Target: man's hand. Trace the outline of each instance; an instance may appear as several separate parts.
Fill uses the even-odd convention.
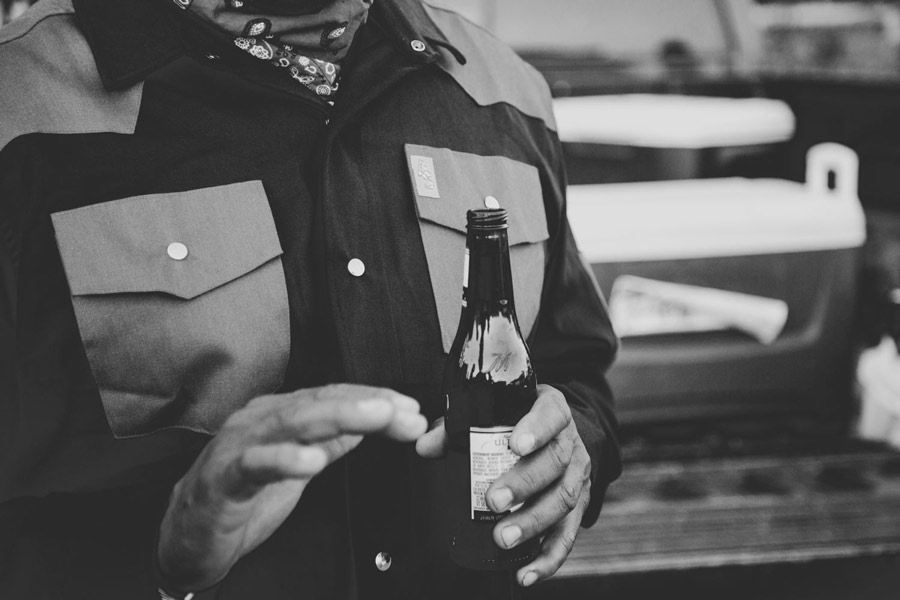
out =
[[[574,424],[569,407],[562,393],[549,386],[541,385],[533,408],[515,427],[510,442],[511,449],[522,458],[511,470],[497,479],[487,491],[487,503],[494,512],[501,513],[521,503],[525,505],[499,522],[494,530],[494,540],[501,548],[512,548],[531,538],[543,536],[541,552],[533,562],[517,571],[517,579],[525,587],[554,574],[569,555],[578,533],[581,520],[590,499],[591,460]],[[443,456],[446,450],[446,436],[443,423],[439,424],[417,441],[417,452],[424,457],[435,458]]]
[[[170,504],[161,525],[157,554],[164,586],[171,591],[198,591],[213,585],[223,578],[237,561],[264,541],[284,522],[299,500],[309,480],[330,464],[354,448],[366,434],[378,433],[399,441],[414,441],[426,430],[427,424],[415,400],[386,389],[349,385],[336,385],[255,399],[230,417],[216,436],[212,438],[190,469],[174,488]]]

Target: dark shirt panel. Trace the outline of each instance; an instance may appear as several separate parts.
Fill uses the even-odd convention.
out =
[[[603,376],[617,345],[606,312],[581,264],[564,216],[564,175],[557,137],[545,122],[504,101],[483,106],[439,63],[458,59],[440,48],[451,45],[414,0],[380,0],[351,52],[333,109],[277,69],[259,65],[214,35],[179,20],[166,3],[146,0],[81,0],[75,7],[107,90],[141,90],[135,132],[32,133],[15,139],[0,152],[0,434],[0,581],[24,597],[63,598],[72,590],[91,590],[85,597],[154,597],[152,542],[170,490],[209,436],[177,427],[118,439],[110,427],[109,399],[99,385],[116,361],[98,362],[96,349],[84,342],[87,331],[113,331],[118,340],[133,334],[136,351],[149,359],[171,347],[127,323],[88,319],[85,306],[98,297],[73,295],[50,215],[120,202],[147,202],[146,197],[196,199],[197,190],[260,181],[278,238],[290,337],[281,392],[340,381],[392,387],[417,398],[430,421],[444,412],[441,378],[445,356],[429,273],[441,265],[428,264],[405,144],[515,160],[537,171],[550,237],[540,245],[544,262],[540,312],[529,339],[540,381],[563,389],[594,462],[594,502],[586,521],[596,518],[605,488],[619,470],[611,397]],[[419,459],[411,446],[372,438],[315,480],[282,530],[239,564],[208,597],[331,598],[433,598],[458,576],[447,560],[441,516],[443,491],[440,465]],[[215,416],[215,399],[181,391],[165,399],[153,389],[141,391],[141,401],[160,403],[156,417],[177,426],[187,404],[201,400]],[[227,357],[199,342],[197,355],[187,355],[183,390],[197,390],[211,364],[227,364]],[[387,573],[375,568],[375,554],[388,551],[394,559]],[[150,292],[154,309],[185,300]],[[362,259],[366,272],[357,278],[347,270],[349,260]],[[448,230],[441,233],[461,253],[462,234]],[[410,50],[410,39],[426,39],[426,52]],[[228,294],[243,275],[210,292]],[[133,299],[128,292],[100,299],[112,303]],[[463,208],[483,198],[448,199]],[[233,238],[231,250],[259,240]],[[228,318],[242,318],[240,307],[231,306]],[[515,62],[491,68],[524,69]]]

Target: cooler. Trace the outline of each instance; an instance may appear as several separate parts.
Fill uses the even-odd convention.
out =
[[[736,98],[651,94],[615,95],[560,98],[554,100],[554,109],[560,138],[563,142],[571,180],[574,184],[683,179],[709,177],[732,171],[741,171],[740,163],[759,163],[777,144],[790,140],[795,130],[795,118],[789,107],[780,100],[761,98]],[[749,167],[753,171],[759,171],[759,167]]]
[[[618,401],[620,417],[624,425],[708,419],[784,418],[828,423],[847,421],[852,377],[852,343],[859,251],[865,240],[865,219],[856,194],[858,161],[853,151],[835,144],[822,144],[809,151],[806,185],[783,180],[738,178],[569,186],[569,218],[576,240],[608,299],[623,346],[608,376]],[[658,290],[659,298],[646,302]]]

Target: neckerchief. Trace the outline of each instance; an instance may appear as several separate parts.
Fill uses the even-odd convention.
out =
[[[173,0],[177,6],[212,24],[231,38],[237,47],[259,59],[287,70],[291,77],[327,100],[337,91],[339,85],[340,63],[347,53],[356,31],[366,20],[372,0]]]

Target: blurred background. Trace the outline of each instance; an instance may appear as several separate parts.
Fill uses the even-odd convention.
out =
[[[573,555],[556,578],[532,592],[532,598],[630,598],[880,600],[900,598],[900,194],[900,2],[694,0],[428,0],[433,4],[459,11],[506,41],[549,82],[569,173],[569,211],[575,237],[608,302],[623,348],[609,376],[619,403],[626,472],[610,489],[601,522],[581,535]],[[3,23],[14,20],[30,3],[19,0],[0,0]]]
[[[900,241],[900,3],[713,0],[441,0],[507,41],[549,81],[570,176],[569,211],[574,233],[608,300],[623,347],[609,377],[619,402],[627,472],[611,489],[601,522],[583,536],[561,574],[538,593],[542,598],[653,598],[659,596],[747,599],[890,599],[900,595],[900,366],[897,354]]]

